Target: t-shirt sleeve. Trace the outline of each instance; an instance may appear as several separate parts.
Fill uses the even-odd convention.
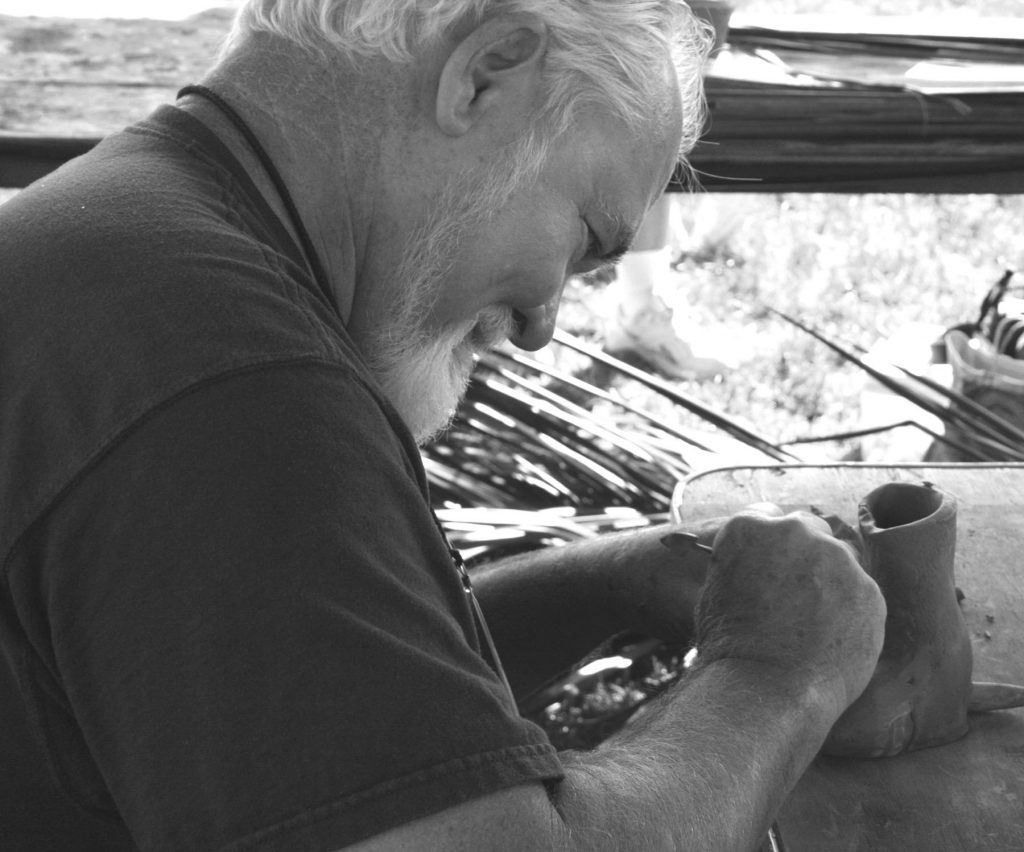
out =
[[[541,730],[520,718],[497,677],[478,653],[470,608],[399,441],[375,399],[346,370],[330,366],[294,365],[246,370],[192,389],[140,422],[75,483],[29,538],[27,549],[36,568],[17,581],[20,602],[43,610],[31,638],[48,679],[39,693],[57,705],[47,725],[73,725],[121,817],[142,849],[236,850],[333,849],[489,792],[524,782],[559,777],[560,761]],[[69,787],[97,782],[89,774],[58,766]]]

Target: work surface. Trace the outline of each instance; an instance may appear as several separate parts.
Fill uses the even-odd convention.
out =
[[[1024,709],[970,715],[970,734],[954,744],[875,761],[818,757],[779,814],[778,824],[788,852],[919,852],[1022,852],[1024,848]],[[889,481],[930,482],[954,496],[958,504],[956,582],[965,595],[962,605],[974,652],[974,680],[1024,684],[1024,466],[952,465],[895,466],[859,465],[736,467],[697,474],[678,486],[672,512],[684,522],[728,514],[754,502],[771,501],[788,510],[814,508],[836,514],[855,527],[858,502],[878,485]]]

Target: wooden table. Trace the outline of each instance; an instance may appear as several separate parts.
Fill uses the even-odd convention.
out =
[[[1024,852],[1024,708],[970,716],[970,734],[954,744],[877,760],[842,759],[818,756],[778,815],[778,823],[787,852]],[[974,650],[974,679],[1024,684],[1024,465],[883,465],[851,464],[821,466],[799,465],[723,468],[693,475],[677,487],[673,503],[674,518],[683,522],[729,514],[753,502],[771,501],[788,510],[814,506],[856,525],[857,502],[876,486],[888,481],[930,482],[955,496],[958,502],[958,539],[955,566],[957,584],[965,596],[962,605]]]

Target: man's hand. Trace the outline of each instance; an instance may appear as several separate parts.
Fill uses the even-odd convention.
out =
[[[700,663],[706,665],[718,660],[756,661],[802,688],[822,689],[843,709],[862,692],[871,676],[882,648],[886,605],[877,586],[860,567],[850,547],[834,538],[826,521],[805,512],[771,517],[762,511],[747,510],[730,519],[717,534],[707,580],[697,607],[697,630]]]

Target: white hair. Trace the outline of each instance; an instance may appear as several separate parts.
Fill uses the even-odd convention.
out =
[[[631,127],[642,130],[662,120],[665,106],[651,101],[662,88],[651,81],[663,79],[666,52],[673,59],[679,83],[684,123],[679,152],[681,158],[692,149],[704,127],[702,74],[712,39],[710,27],[696,18],[683,0],[248,0],[239,11],[225,50],[229,50],[249,32],[271,32],[318,54],[332,47],[352,56],[383,56],[396,63],[410,63],[424,46],[437,43],[461,24],[477,23],[502,13],[531,13],[546,22],[549,30],[549,46],[545,64],[548,130],[553,136],[566,130],[580,107],[587,104],[603,106]]]

